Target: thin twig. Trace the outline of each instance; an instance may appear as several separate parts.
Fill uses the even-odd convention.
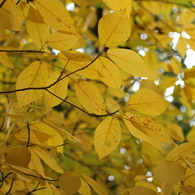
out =
[[[28,121],[27,124],[27,128],[28,138],[27,142],[26,147],[29,147],[30,143],[30,127]]]
[[[10,188],[6,194],[4,195],[9,195],[9,194],[11,191],[13,186],[14,180],[14,178],[13,178],[11,183]]]
[[[1,4],[0,3],[0,8],[3,6],[6,1],[7,0],[3,0]]]

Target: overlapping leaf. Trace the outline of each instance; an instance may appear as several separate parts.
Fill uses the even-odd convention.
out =
[[[154,116],[162,114],[165,110],[169,104],[169,102],[167,101],[158,94],[150,89],[144,88],[143,88],[131,96],[129,101],[128,104],[129,105],[134,109],[145,114],[154,115]]]
[[[51,28],[55,29],[57,31],[62,31],[73,32],[71,33],[75,32],[74,28],[73,21],[65,7],[60,1],[56,0],[34,0],[35,5],[39,11],[41,13],[44,20],[47,24],[51,26]]]
[[[43,49],[44,47],[45,42],[47,39],[47,38],[49,35],[50,34],[48,25],[46,24],[45,23],[41,15],[38,10],[31,6],[28,13],[26,24],[26,29],[29,34],[36,45],[39,49]]]
[[[62,51],[66,51],[72,48],[76,43],[79,39],[80,38],[76,35],[72,33],[65,33],[57,32],[53,32],[48,38],[46,42],[47,45],[54,49],[56,49]]]
[[[105,157],[106,156],[114,150],[118,145],[121,139],[121,130],[120,125],[117,119],[113,117],[107,117],[98,125],[95,131],[94,139],[94,143],[95,149],[99,156],[100,161],[103,157]]]
[[[128,17],[126,11],[115,11],[117,12],[110,13],[102,17],[99,22],[98,27],[98,31],[100,43],[105,46],[110,47],[114,47],[127,41],[130,36],[131,29],[130,26],[130,22]]]
[[[74,87],[76,94],[79,99],[79,100],[85,109],[90,113],[96,114],[99,115],[103,115],[107,114],[105,103],[101,94],[97,87],[92,83],[81,79],[80,79],[75,83]]]
[[[122,49],[114,48],[113,49],[109,49],[107,52],[108,57],[115,62],[117,66],[128,73],[139,77],[146,77],[152,80],[156,80],[157,79],[156,75],[153,74],[153,72],[149,67],[137,53],[131,50],[126,49]]]
[[[45,86],[45,83],[48,77],[48,72],[46,63],[38,61],[35,61],[23,70],[20,74],[17,81],[16,85],[16,89],[36,88],[40,88]],[[20,105],[22,106],[34,101],[42,97],[42,91],[33,89],[34,90],[24,90],[17,92],[17,99]]]
[[[137,138],[145,141],[149,143],[155,147],[162,151],[161,144],[162,143],[172,143],[172,141],[167,131],[158,123],[154,119],[150,118],[142,117],[129,113],[125,113],[123,116],[123,119],[131,134]]]
[[[127,10],[128,15],[130,15],[130,14],[132,7],[132,0],[122,0],[124,1],[118,0],[114,0],[116,1],[110,0],[103,0],[104,3],[113,10]]]
[[[4,52],[0,52],[0,64],[1,62],[4,66],[5,65],[10,68],[14,69],[14,65],[13,64],[9,59],[6,53]],[[2,46],[1,48],[0,46],[0,50],[3,50]]]
[[[55,71],[52,76],[48,79],[45,85],[48,86],[55,83],[56,84],[52,86],[47,89],[48,91],[45,90],[43,93],[43,97],[44,101],[45,104],[47,109],[51,108],[61,103],[63,98],[64,100],[67,94],[67,88],[68,80],[67,78],[60,80],[59,79],[63,77],[65,75],[58,71]],[[51,93],[47,92],[50,91]],[[54,94],[56,95],[53,95]]]
[[[181,165],[177,162],[169,161],[168,162],[164,162],[160,164],[156,167],[155,168],[153,172],[155,177],[162,182],[167,184],[168,186],[172,187],[174,183],[175,183],[180,180],[180,177],[185,175],[186,169]]]
[[[96,193],[97,191],[98,195],[108,195],[107,191],[98,183],[90,177],[87,175],[83,173],[82,175],[84,179],[95,191]]]
[[[104,57],[100,57],[93,63],[95,64],[100,78],[104,83],[110,87],[111,87],[115,88],[120,89],[122,81],[122,78],[121,73],[117,66],[112,62],[108,59]]]

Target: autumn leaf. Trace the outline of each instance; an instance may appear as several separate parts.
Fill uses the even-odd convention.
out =
[[[14,69],[14,65],[13,64],[9,59],[6,53],[5,52],[1,52],[0,55],[0,63],[4,64],[5,65],[10,68]],[[0,46],[0,50],[3,50],[2,46],[1,48]]]
[[[38,1],[40,0],[35,0],[34,3],[40,13],[41,13],[44,20],[49,26],[57,31],[65,31],[75,33],[73,22],[68,12],[61,2],[57,0],[51,0],[53,1],[48,0],[44,0]]]
[[[45,23],[41,15],[37,9],[36,9],[32,6],[30,6],[30,7],[27,18],[26,25],[26,29],[36,45],[39,49],[43,49],[46,46],[45,43],[49,34],[50,34],[48,25],[46,24]]]
[[[154,115],[154,116],[162,114],[165,110],[169,104],[169,102],[165,100],[158,94],[150,89],[144,88],[141,89],[130,97],[130,101],[129,99],[128,104],[129,105],[134,109],[145,114]]]
[[[45,84],[45,86],[48,86],[53,85],[43,92],[43,96],[44,102],[46,106],[47,109],[49,109],[61,103],[63,98],[64,100],[67,94],[67,90],[68,80],[67,78],[61,79],[62,78],[66,75],[65,74],[61,74],[61,72],[57,71],[55,71],[47,81]],[[55,95],[55,96],[53,95],[54,93]],[[50,92],[52,93],[49,93]]]
[[[180,180],[181,176],[184,176],[186,171],[186,169],[181,165],[177,162],[169,161],[168,162],[164,162],[160,164],[153,170],[154,174],[155,177],[159,179],[158,180],[165,183],[171,187],[178,181]]]
[[[109,47],[114,47],[125,42],[126,42],[130,35],[130,31],[131,32],[129,20],[126,12],[124,11],[115,11],[117,12],[110,13],[101,18],[98,25],[98,31],[100,43],[104,46]]]
[[[123,116],[123,118],[124,122],[132,135],[136,137],[149,143],[160,150],[162,150],[160,142],[161,143],[172,143],[172,141],[167,131],[156,121],[151,118],[142,117],[129,113],[125,113]]]
[[[96,86],[92,83],[84,80],[79,79],[75,84],[74,87],[77,97],[78,95],[79,100],[83,106],[88,112],[99,115],[103,115],[107,114],[106,107],[102,96],[100,92]]]
[[[157,78],[150,69],[149,67],[137,53],[131,50],[123,49],[111,48],[113,49],[109,49],[107,52],[108,57],[115,62],[118,67],[130,74],[140,77],[146,77],[152,80],[156,80]]]
[[[16,85],[16,89],[36,88],[40,88],[45,86],[45,83],[48,77],[48,74],[47,65],[48,64],[37,61],[35,61],[23,70],[20,74],[17,81]],[[40,90],[22,90],[17,92],[17,98],[20,105],[22,106],[34,101],[42,97],[42,91]]]
[[[59,186],[64,190],[67,195],[72,195],[79,189],[81,185],[81,181],[77,174],[75,172],[67,171],[63,173],[60,177],[59,182]]]
[[[108,194],[102,186],[94,180],[87,175],[83,173],[82,175],[84,179],[99,195],[108,195]]]
[[[121,139],[121,129],[119,123],[117,119],[113,117],[107,117],[98,125],[95,131],[94,139],[94,143],[95,149],[99,156],[99,158],[100,160],[114,150],[118,145]]]
[[[120,89],[122,82],[122,78],[121,73],[117,66],[112,62],[108,59],[104,57],[100,57],[92,64],[95,64],[97,69],[98,74],[100,78],[104,83],[110,87],[111,87],[115,88]]]

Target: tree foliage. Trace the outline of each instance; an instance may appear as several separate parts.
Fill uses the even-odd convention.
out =
[[[151,195],[184,195],[195,194],[195,167],[194,163],[195,137],[194,119],[195,107],[195,69],[187,62],[189,58],[187,54],[195,49],[194,22],[195,0],[49,0],[2,0],[0,7],[0,107],[1,114],[0,119],[1,126],[0,133],[0,195],[16,194],[55,195],[71,195],[75,194],[90,195],[105,195],[109,194],[136,195],[140,194]]]

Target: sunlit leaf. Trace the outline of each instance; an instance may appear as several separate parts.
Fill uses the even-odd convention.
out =
[[[150,70],[149,67],[137,53],[131,50],[126,49],[122,49],[114,48],[113,49],[109,49],[107,52],[108,57],[115,62],[118,67],[130,74],[140,77],[146,77],[152,80],[156,80],[157,79],[156,75],[153,74],[153,71]]]
[[[114,47],[125,42],[126,42],[130,35],[131,30],[130,25],[129,19],[127,15],[126,11],[115,11],[117,12],[110,13],[102,17],[99,22],[98,27],[98,31],[100,43],[105,46],[110,47]]]
[[[87,54],[81,53],[77,51],[66,51],[64,52],[60,52],[58,55],[59,60],[64,64],[67,70],[72,72],[77,71],[77,72],[75,73],[77,74],[85,77],[91,79],[99,79],[99,75],[98,75],[96,67],[94,63],[91,64],[92,60],[91,56],[90,56]],[[77,70],[79,70],[78,72]]]
[[[82,179],[81,180],[81,185],[78,191],[81,195],[91,195],[91,190],[88,184]]]
[[[17,5],[11,0],[6,0],[6,1],[1,9],[0,7],[0,20],[5,27],[11,30],[16,31],[21,31],[22,29],[22,23],[23,19],[21,11],[18,5]]]
[[[59,146],[63,144],[63,140],[61,135],[55,130],[49,126],[44,123],[36,122],[32,122],[29,127],[31,131],[33,131],[38,140],[42,143],[46,145],[52,146],[56,146],[58,151],[58,152],[63,153],[63,149],[62,145],[60,148]]]
[[[175,123],[171,123],[171,122],[167,124],[168,131],[170,132],[171,137],[175,140],[180,141],[178,142],[183,142],[185,138],[184,135],[184,134],[181,127],[177,124]]]
[[[59,186],[65,191],[67,195],[72,195],[79,189],[81,185],[81,181],[77,174],[75,172],[67,171],[65,172],[61,175],[61,176],[59,180]]]
[[[95,64],[100,78],[104,83],[110,87],[111,87],[115,88],[120,89],[122,81],[122,78],[121,73],[116,65],[108,59],[104,57],[100,57],[93,63]]]
[[[167,131],[155,120],[151,118],[141,117],[130,113],[126,113],[123,115],[123,119],[131,134],[137,138],[145,141],[149,143],[160,150],[162,150],[160,142],[161,143],[172,143],[172,141]]]
[[[163,113],[169,104],[169,102],[167,101],[158,94],[150,89],[144,88],[143,88],[131,96],[129,101],[128,104],[129,105],[134,109],[140,112],[151,115],[159,115]]]
[[[99,158],[100,160],[114,150],[118,145],[121,139],[121,129],[119,123],[117,119],[113,117],[107,117],[98,125],[95,131],[94,140],[95,149],[99,156]]]
[[[44,20],[44,21],[54,29],[58,31],[62,31],[75,32],[74,28],[73,21],[65,7],[60,1],[56,0],[51,0],[53,1],[47,0],[34,0],[35,5],[39,11],[41,13]]]
[[[62,51],[66,51],[72,48],[76,43],[79,39],[79,37],[74,34],[70,33],[57,32],[53,32],[48,38],[46,42],[47,45],[54,49],[56,49]]]
[[[116,11],[117,10],[127,10],[128,15],[130,15],[130,14],[132,7],[132,0],[122,0],[124,1],[118,0],[114,0],[116,1],[110,0],[103,0],[104,3],[111,8],[111,9]]]
[[[68,80],[67,78],[63,79],[60,79],[65,76],[65,74],[61,74],[61,72],[57,71],[52,74],[52,75],[47,81],[45,84],[45,86],[49,86],[55,83],[57,83],[56,84],[52,86],[47,89],[48,91],[45,90],[43,93],[43,97],[44,101],[45,104],[47,109],[51,108],[61,103],[63,98],[64,100],[67,94],[67,90]],[[47,92],[50,91],[51,93]],[[53,95],[54,94],[56,95]]]
[[[184,143],[175,148],[168,153],[166,158],[167,158],[168,161],[176,161],[182,158],[186,158],[186,157],[190,156],[195,149],[195,141],[191,141],[191,142]]]
[[[52,169],[59,173],[63,173],[63,171],[51,155],[47,151],[42,149],[37,146],[34,146],[30,148],[45,162],[51,169]]]
[[[45,23],[41,15],[38,10],[31,6],[30,7],[27,18],[26,25],[26,29],[29,34],[32,38],[34,42],[39,49],[43,49],[47,38],[49,35],[50,34],[48,25],[46,24]]]
[[[133,187],[133,188],[129,190],[129,193],[132,195],[144,194],[145,195],[155,195],[159,194],[154,191],[150,189],[143,186],[135,186],[137,187]],[[125,193],[124,195],[126,195]]]
[[[35,61],[23,70],[20,74],[17,81],[16,85],[16,89],[20,89],[31,88],[39,87],[40,88],[45,86],[46,79],[48,78],[48,72],[46,63]],[[17,99],[20,105],[22,106],[27,104],[38,99],[42,96],[42,92],[41,90],[37,90],[33,89],[35,90],[24,90],[17,92]]]
[[[77,97],[78,95],[79,100],[83,106],[88,112],[99,115],[103,115],[107,114],[106,107],[102,96],[100,92],[96,86],[93,83],[80,79],[75,83],[74,87]]]
[[[98,183],[90,177],[87,175],[83,173],[82,175],[84,179],[95,191],[96,193],[97,191],[98,195],[108,195],[108,194],[104,188]]]
[[[154,174],[155,177],[159,179],[158,180],[165,183],[171,187],[173,186],[173,184],[180,180],[181,176],[184,176],[186,171],[186,169],[177,162],[167,161],[169,162],[164,162],[160,164],[153,170]]]

